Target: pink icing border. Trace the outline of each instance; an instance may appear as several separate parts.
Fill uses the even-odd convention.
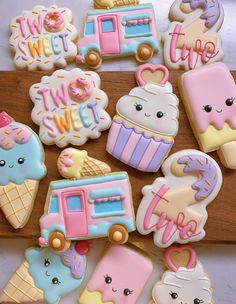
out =
[[[146,70],[150,71],[153,73],[157,71],[160,71],[164,73],[164,75],[161,81],[158,83],[157,84],[161,85],[165,85],[169,78],[169,70],[163,65],[159,65],[143,64],[145,65],[140,65],[137,69],[135,74],[136,80],[139,86],[144,86],[146,83],[144,79],[142,77],[142,73]]]

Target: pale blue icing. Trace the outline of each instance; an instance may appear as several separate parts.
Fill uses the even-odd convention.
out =
[[[59,224],[57,225],[52,225],[47,229],[41,229],[41,235],[44,239],[45,238],[46,241],[48,241],[49,237],[50,234],[55,231],[61,232],[62,234],[66,235],[66,231],[64,226],[63,225],[59,225]]]
[[[52,190],[65,189],[63,188],[76,187],[89,185],[96,184],[110,182],[118,180],[123,180],[128,178],[127,173],[125,172],[119,172],[111,174],[110,174],[106,176],[102,176],[86,178],[75,180],[64,180],[53,182],[49,185]]]
[[[29,141],[23,144],[15,143],[13,147],[7,150],[0,147],[0,161],[3,160],[6,162],[5,166],[0,166],[0,185],[4,186],[11,182],[18,184],[22,184],[26,179],[39,180],[45,176],[46,172],[46,168],[43,162],[42,150],[43,148],[37,137],[35,133],[33,133]],[[20,165],[17,160],[20,158],[25,158],[24,163]]]
[[[64,265],[61,261],[61,257],[53,252],[49,247],[44,248],[33,248],[26,250],[25,256],[27,261],[29,264],[29,274],[33,277],[36,287],[43,291],[45,300],[50,304],[55,304],[59,302],[61,296],[72,291],[78,287],[79,287],[83,279],[83,276],[81,279],[77,279],[72,276],[70,268]],[[52,282],[53,278],[57,278],[60,282],[60,284],[53,284]],[[44,265],[45,259],[51,263],[48,267]],[[86,257],[85,262],[86,264]]]
[[[112,225],[117,224],[119,225],[120,224],[124,226],[125,226],[129,233],[130,232],[135,231],[136,229],[134,221],[131,217],[131,219],[127,219],[119,218],[118,217],[108,221],[102,221],[97,225],[90,225],[88,226],[89,230],[89,235],[90,237],[95,236],[93,237],[101,236],[105,236],[107,235],[109,230],[112,226]]]

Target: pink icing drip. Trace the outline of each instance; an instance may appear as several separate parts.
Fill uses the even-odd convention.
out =
[[[22,144],[28,142],[32,135],[32,131],[24,125],[16,123],[14,121],[9,115],[3,112],[0,115],[0,147],[6,149],[10,149],[14,147],[15,143]]]

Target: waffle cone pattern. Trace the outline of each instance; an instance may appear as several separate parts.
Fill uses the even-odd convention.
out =
[[[0,186],[0,206],[5,216],[9,222],[15,229],[23,227],[27,222],[31,213],[33,206],[34,201],[38,190],[39,181],[33,180],[26,180],[23,184],[19,185],[12,183],[7,184],[9,185],[4,186]]]
[[[7,284],[0,295],[0,303],[17,303],[34,302],[43,300],[43,291],[37,288],[34,284],[33,278],[32,278],[28,272],[29,264],[25,260],[16,271],[8,282]]]
[[[135,5],[139,4],[139,0],[94,0],[94,2],[95,8],[100,9],[104,9],[117,7],[126,6]]]
[[[111,172],[111,168],[105,163],[96,159],[90,157],[86,157],[84,161],[83,167],[80,173],[82,177],[88,176],[105,175]]]

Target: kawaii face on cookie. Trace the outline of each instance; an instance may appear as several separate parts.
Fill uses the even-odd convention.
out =
[[[101,297],[103,302],[112,302],[115,304],[124,304],[122,303],[130,304],[135,303],[152,271],[152,264],[150,260],[140,254],[129,249],[123,246],[113,245],[108,251],[98,265],[92,278],[88,285],[89,292],[101,292]]]
[[[74,247],[69,248],[68,250],[61,255],[55,253],[48,247],[44,248],[31,248],[26,251],[26,258],[29,265],[29,274],[33,277],[35,285],[40,289],[44,291],[44,296],[48,303],[57,303],[62,295],[71,291],[76,288],[81,284],[86,268],[86,257],[81,255],[75,251]]]
[[[161,281],[157,282],[154,288],[152,293],[153,299],[156,304],[213,304],[211,285],[209,279],[204,272],[202,265],[198,262],[195,268],[191,269],[179,268],[177,272],[167,271],[164,274]]]
[[[216,63],[193,72],[190,72],[183,76],[183,80],[184,90],[189,102],[190,109],[197,128],[201,133],[205,132],[210,124],[218,130],[223,129],[225,123],[228,123],[232,129],[236,129],[236,87],[234,79],[226,66],[221,63]]]
[[[18,184],[22,184],[26,179],[31,179],[38,180],[42,178],[46,173],[46,169],[43,162],[44,158],[44,154],[42,146],[37,136],[31,129],[24,125],[16,122],[5,113],[1,113],[0,116],[0,184],[4,186],[5,185],[11,182]]]
[[[176,96],[172,93],[172,88],[170,84],[166,82],[165,86],[148,83],[143,87],[137,87],[131,90],[129,94],[123,97],[118,101],[117,108],[117,113],[124,118],[131,122],[152,132],[158,133],[169,136],[173,136],[177,134],[178,128],[178,117],[179,113],[178,108],[178,100]]]

